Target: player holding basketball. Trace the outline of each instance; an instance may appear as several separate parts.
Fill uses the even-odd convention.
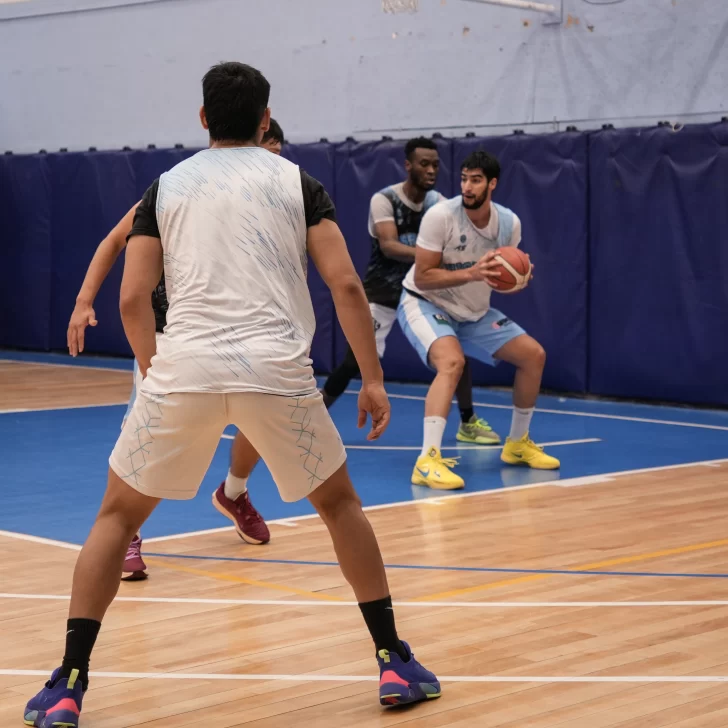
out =
[[[235,62],[214,66],[203,78],[202,127],[209,129],[210,147],[178,165],[151,186],[138,207],[128,245],[120,301],[123,324],[145,380],[111,456],[107,490],[96,520],[75,567],[63,663],[25,709],[25,723],[40,728],[56,725],[77,728],[88,677],[90,656],[105,614],[117,592],[126,546],[162,498],[194,498],[226,426],[234,423],[263,457],[285,501],[308,498],[329,530],[344,576],[353,588],[376,648],[380,671],[380,702],[385,705],[420,701],[440,696],[438,679],[416,661],[408,645],[398,638],[387,579],[378,544],[347,473],[345,449],[317,389],[309,355],[316,320],[305,276],[309,254],[331,291],[339,319],[360,366],[363,380],[358,402],[360,427],[372,416],[371,440],[378,438],[388,425],[390,413],[367,300],[335,218],[334,206],[322,185],[293,164],[255,147],[269,125],[269,83],[256,69]],[[167,325],[157,347],[151,296],[163,270],[169,291]]]
[[[218,511],[232,520],[239,535],[245,541],[252,544],[266,544],[270,539],[270,532],[262,517],[252,504],[247,491],[247,481],[260,457],[238,431],[232,444],[230,468],[226,479],[213,496],[213,504]],[[68,348],[73,357],[83,352],[86,326],[97,326],[93,304],[100,288],[122,250],[126,247],[127,237],[131,230],[137,205],[135,205],[100,244],[90,264],[71,316],[67,333]],[[122,580],[134,581],[147,579],[146,566],[141,553],[142,539],[139,533],[134,536],[128,549],[122,573]],[[157,334],[161,335],[166,324],[167,302],[164,276],[152,294]],[[279,155],[284,141],[284,134],[279,124],[273,118],[259,146]],[[132,391],[124,422],[131,411],[141,382],[141,376],[135,359]]]
[[[494,366],[500,361],[511,362],[516,368],[511,429],[501,456],[505,463],[541,469],[560,468],[559,461],[545,453],[529,439],[528,432],[540,388],[546,354],[542,347],[518,325],[490,306],[491,287],[487,281],[497,280],[497,262],[493,260],[497,247],[518,246],[521,240],[521,222],[511,210],[492,202],[491,198],[500,174],[500,166],[496,158],[483,151],[475,151],[461,165],[461,195],[437,205],[424,216],[417,241],[415,264],[404,279],[402,295],[397,314],[404,333],[423,361],[437,372],[426,399],[423,448],[413,471],[412,482],[438,489],[458,489],[464,487],[464,480],[452,471],[455,459],[443,459],[440,449],[450,404],[467,355]]]
[[[368,230],[372,243],[371,259],[363,282],[374,324],[378,355],[383,358],[387,339],[393,327],[402,290],[402,281],[415,259],[415,244],[423,215],[445,197],[434,189],[439,171],[439,156],[436,143],[426,138],[421,137],[408,140],[405,146],[405,168],[408,176],[405,181],[385,188],[371,197]],[[461,416],[461,423],[456,437],[459,441],[482,444],[499,444],[500,438],[485,421],[475,415],[472,400],[472,376],[467,358],[455,392]],[[359,375],[359,369],[350,346],[341,364],[331,374],[321,390],[328,408],[343,394],[351,379]]]

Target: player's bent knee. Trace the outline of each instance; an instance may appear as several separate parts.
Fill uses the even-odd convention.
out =
[[[539,342],[527,335],[523,334],[510,341],[496,353],[495,358],[508,362],[519,368],[536,369],[538,368],[543,369],[546,361],[546,352]]]
[[[107,489],[101,504],[97,519],[112,517],[121,522],[127,527],[135,532],[150,515],[160,500],[143,494],[131,487],[110,468]]]
[[[546,357],[546,353],[544,349],[536,340],[532,339],[528,357],[533,366],[537,366],[541,368],[545,367]]]
[[[461,377],[465,364],[465,357],[454,354],[449,356],[441,358],[435,363],[435,367],[438,373],[448,375],[458,379]]]
[[[361,501],[349,477],[345,462],[337,471],[308,496],[309,501],[324,520],[328,517],[335,515],[340,508],[353,506],[361,508]]]
[[[449,336],[436,340],[430,349],[428,357],[430,364],[438,373],[459,378],[461,375],[465,365],[465,358],[459,343],[455,337]]]

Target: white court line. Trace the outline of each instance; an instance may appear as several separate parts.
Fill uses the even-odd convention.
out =
[[[400,601],[392,603],[399,608],[463,608],[486,609],[540,609],[563,608],[628,608],[661,607],[699,607],[728,606],[728,601],[707,600],[703,601],[620,601],[546,602],[498,602]],[[287,600],[259,599],[184,598],[180,597],[125,597],[117,596],[114,601],[119,602],[173,604],[193,604],[231,606],[261,605],[270,606],[359,607],[356,601]],[[0,599],[55,601],[70,601],[70,595],[0,593]]]
[[[560,487],[577,487],[610,482],[619,477],[684,468],[704,466],[709,467],[722,465],[728,463],[727,459],[691,462],[680,464],[613,472],[599,475],[547,481],[500,488],[491,490],[466,492],[448,495],[439,495],[435,498],[439,502],[471,497],[496,495],[507,492],[551,486]],[[157,543],[205,535],[225,533],[234,530],[232,526],[215,528],[145,539],[145,543]],[[78,551],[80,546],[73,544],[7,531],[0,531],[0,536],[61,547]],[[368,512],[414,505],[427,504],[427,499],[411,500],[364,507],[364,511]],[[267,525],[278,525],[281,521],[286,526],[302,521],[320,518],[316,513],[267,521]]]
[[[0,530],[0,537],[2,536],[19,540],[42,544],[45,545],[50,545],[77,551],[81,551],[81,546],[65,542],[19,533]]]
[[[610,482],[626,475],[639,475],[683,468],[706,467],[714,467],[728,463],[728,457],[716,460],[701,460],[689,463],[680,463],[676,465],[662,465],[652,468],[639,468],[635,470],[618,470],[614,472],[582,477],[551,480],[539,483],[526,483],[522,485],[513,485],[491,490],[479,490],[448,495],[437,495],[436,500],[443,501],[480,496],[495,495],[520,490],[527,490],[552,486],[563,488],[571,488]],[[233,530],[233,526],[224,526],[217,528],[209,528],[202,530],[144,539],[145,543],[160,543],[164,541],[175,541],[179,539],[228,532]],[[65,548],[79,551],[81,547],[77,545],[10,531],[0,531],[0,536]],[[391,508],[398,508],[426,503],[428,499],[410,500],[364,507],[364,511],[379,511]],[[280,519],[286,525],[319,517],[316,512],[303,516],[293,516],[265,522],[269,525],[278,525]]]
[[[537,407],[535,412],[553,414],[625,421],[704,429],[723,431],[728,431],[728,426],[715,425],[645,418],[622,415],[613,415],[598,413],[550,409]],[[474,401],[473,406],[497,409],[512,410],[512,406]],[[424,401],[425,396],[413,395],[393,394],[388,392],[389,399],[400,399]],[[346,390],[346,394],[359,394],[359,392],[352,390]]]
[[[728,463],[728,458],[715,460],[699,461],[679,464],[613,472],[594,476],[579,477],[561,480],[557,479],[543,482],[531,483],[482,491],[463,492],[447,495],[437,495],[436,500],[441,501],[482,496],[489,496],[516,491],[550,486],[563,487],[576,487],[598,483],[606,483],[623,476],[633,475],[677,469],[704,466],[709,467],[722,465]],[[146,539],[144,543],[162,542],[196,536],[222,533],[232,531],[234,527],[230,526]],[[425,504],[428,499],[411,500],[364,507],[364,511],[368,512],[406,506]],[[311,514],[300,516],[293,516],[282,520],[294,522],[318,518],[318,514]],[[268,525],[277,525],[277,520],[267,521]]]
[[[401,451],[421,451],[422,446],[393,446],[345,445],[346,450],[378,450]],[[447,447],[442,447],[440,451],[466,451],[497,450],[502,449],[503,444],[491,445],[467,444],[465,445]],[[536,443],[540,447],[550,447],[602,442],[601,438],[586,438],[582,439],[568,440]]]
[[[107,672],[90,671],[89,676],[95,678],[178,680],[262,681],[308,682],[379,682],[379,677],[375,675],[335,675],[313,674],[286,675],[278,674],[264,674],[182,673],[178,672],[168,673]],[[439,676],[440,682],[487,683],[703,683],[728,682],[728,676],[710,676],[698,675],[672,676],[577,676],[573,677],[553,676]],[[31,676],[48,677],[48,670],[24,670],[0,669],[0,676]]]
[[[384,446],[350,445],[345,445],[345,449],[370,450],[403,450],[420,451],[422,446]],[[503,446],[499,445],[481,445],[445,447],[440,448],[442,451],[449,450],[463,450],[475,448],[477,449],[486,448],[495,449]],[[556,443],[548,443],[549,445],[574,444],[585,442],[596,442],[601,440],[595,439],[567,441]],[[221,439],[234,440],[236,436],[227,434],[222,434]]]
[[[557,487],[582,487],[588,485],[608,483],[620,477],[694,467],[715,467],[728,463],[728,458],[714,460],[698,461],[679,464],[620,471],[596,475],[546,481],[513,486],[507,486],[491,490],[464,492],[446,495],[438,495],[435,499],[439,502],[472,497],[489,496],[522,490],[552,486]],[[199,536],[225,533],[235,530],[232,526],[214,528],[145,539],[145,543],[157,543]],[[81,550],[79,545],[6,531],[0,531],[0,536],[61,547],[74,550]],[[363,510],[367,512],[407,506],[427,504],[427,499],[403,501],[364,507]],[[309,514],[267,521],[267,525],[289,525],[302,521],[319,518],[318,514]]]
[[[420,451],[422,446],[390,446],[368,445],[345,445],[346,450],[373,450],[396,451]],[[601,442],[601,438],[586,438],[580,439],[536,443],[541,447],[551,447]],[[473,444],[455,446],[448,446],[440,448],[443,451],[460,451],[489,449],[494,450],[500,449],[504,446],[501,444],[487,445]],[[235,439],[233,435],[222,434],[222,438],[231,440]]]
[[[537,408],[537,412],[553,414],[616,420],[684,427],[723,431],[728,431],[728,426],[713,425],[627,416],[564,410]],[[8,360],[0,359],[0,363],[34,364],[35,365],[79,368],[103,371],[127,372],[132,375],[132,370],[124,368],[87,366],[80,364],[60,364],[48,362],[36,362],[17,360]],[[117,406],[127,404],[126,400],[122,402],[105,404],[28,409],[0,410],[0,414],[21,413],[29,411],[46,411],[72,409],[81,409],[87,407]],[[399,399],[425,401],[425,396],[387,393],[390,399]],[[513,406],[481,402],[475,402],[474,406],[498,409],[511,410]],[[359,392],[355,390],[346,390],[345,394],[358,396]],[[223,439],[234,439],[229,435],[223,435]],[[643,405],[649,407],[652,405]]]

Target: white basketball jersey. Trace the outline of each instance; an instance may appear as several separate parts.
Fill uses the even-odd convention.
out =
[[[263,149],[249,147],[232,149],[207,149],[179,164],[160,178],[156,212],[164,258],[164,268],[169,304],[166,327],[142,390],[154,393],[194,391],[255,391],[291,395],[316,390],[309,353],[315,328],[315,318],[306,279],[307,232],[300,170],[297,166]]]

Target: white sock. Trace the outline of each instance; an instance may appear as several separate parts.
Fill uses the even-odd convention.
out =
[[[511,428],[509,437],[513,441],[521,440],[528,432],[535,407],[524,409],[514,407],[513,411]]]
[[[247,484],[248,478],[240,478],[235,476],[229,471],[224,484],[224,493],[227,498],[234,501],[242,495],[247,492]]]
[[[423,448],[421,452],[421,456],[427,454],[430,448],[434,447],[440,450],[443,436],[446,426],[446,422],[445,418],[437,416],[424,418],[424,433]]]

